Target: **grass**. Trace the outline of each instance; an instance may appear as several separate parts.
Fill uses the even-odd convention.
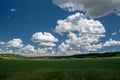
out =
[[[73,71],[71,70],[67,71],[69,70],[65,71],[61,71],[47,70],[48,69],[44,70],[36,71],[29,73],[22,73],[16,74],[12,76],[11,76],[5,80],[120,80],[120,72],[118,72],[107,70],[89,70]]]
[[[0,80],[120,80],[120,58],[86,58],[84,59],[43,59],[33,60],[29,59],[13,60],[0,60]]]

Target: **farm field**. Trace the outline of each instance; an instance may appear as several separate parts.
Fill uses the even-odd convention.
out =
[[[120,80],[120,58],[118,57],[115,57],[111,58],[94,58],[74,59],[76,58],[70,59],[19,59],[21,60],[13,59],[6,59],[0,60],[0,80]]]

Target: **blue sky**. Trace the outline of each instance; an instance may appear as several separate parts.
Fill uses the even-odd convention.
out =
[[[95,52],[116,51],[120,51],[120,15],[120,6],[116,6],[119,5],[120,1],[116,0],[114,0],[119,2],[115,3],[112,3],[113,0],[104,0],[110,2],[108,3],[113,4],[113,8],[111,4],[109,8],[105,10],[107,11],[101,11],[103,10],[101,6],[103,6],[102,3],[104,3],[104,1],[97,2],[101,4],[99,6],[95,5],[94,0],[90,0],[93,1],[93,3],[94,7],[90,6],[93,11],[93,12],[88,8],[87,4],[93,4],[89,2],[89,0],[86,0],[86,2],[83,2],[83,0],[78,0],[78,4],[77,2],[76,4],[77,0],[73,1],[69,0],[40,0],[0,0],[0,49],[1,53],[10,53],[8,52],[14,53],[18,53],[26,55],[40,55],[38,56],[45,55],[56,55],[54,54],[61,55],[66,55],[82,53],[87,52],[87,53],[91,52]],[[84,12],[83,15],[84,15],[84,19],[86,22],[90,22],[90,20],[93,20],[94,25],[90,29],[94,29],[94,26],[96,23],[95,21],[101,22],[100,23],[99,25],[102,32],[100,33],[99,34],[103,35],[104,33],[104,37],[99,37],[97,42],[92,41],[94,42],[93,43],[87,42],[89,44],[85,46],[79,45],[82,46],[78,48],[78,46],[76,47],[76,44],[82,44],[80,43],[76,43],[77,40],[81,40],[82,36],[78,36],[78,34],[82,34],[83,33],[74,27],[75,26],[80,26],[80,24],[78,25],[73,25],[71,30],[67,31],[68,30],[63,28],[67,27],[63,23],[67,24],[69,29],[71,26],[68,24],[74,20],[71,20],[67,22],[67,17],[72,16],[75,18],[79,17],[81,19],[80,15],[81,16],[82,12]],[[96,48],[92,50],[87,50],[88,48],[90,49],[94,47],[98,47],[99,44],[100,48]],[[93,36],[99,33],[95,32],[95,33],[91,36],[95,38],[97,36]],[[96,9],[93,8],[96,7],[99,9],[98,14]],[[83,9],[79,6],[77,5],[82,5],[84,9]],[[109,7],[109,4],[104,5],[104,6]],[[86,37],[90,40],[94,38]],[[85,24],[83,27],[86,26],[85,27],[89,29]],[[76,39],[72,41],[72,38]],[[80,19],[79,21],[75,21],[77,22],[81,21]],[[71,35],[73,36],[69,37],[67,37]],[[61,20],[61,23],[58,22]],[[88,27],[91,24],[89,23]],[[79,29],[82,27],[78,27]],[[105,31],[103,31],[104,27]],[[83,34],[87,36],[89,35]],[[75,43],[71,43],[74,42],[75,41]],[[93,31],[95,30],[90,30]]]

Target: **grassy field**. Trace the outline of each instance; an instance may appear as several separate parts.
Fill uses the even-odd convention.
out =
[[[75,59],[25,59],[15,60],[10,59],[8,60],[6,59],[0,60],[0,80],[120,80],[120,59],[119,57],[117,58],[93,58]]]

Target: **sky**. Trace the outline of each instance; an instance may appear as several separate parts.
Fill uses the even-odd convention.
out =
[[[0,0],[0,53],[8,54],[9,53],[14,54],[18,54],[26,56],[61,56],[79,54],[94,53],[113,52],[120,51],[120,1],[118,0]]]

